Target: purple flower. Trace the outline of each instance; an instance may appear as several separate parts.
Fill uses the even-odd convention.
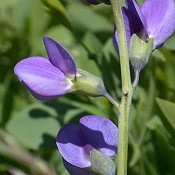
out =
[[[102,3],[104,3],[109,5],[110,4],[110,0],[86,0],[90,3],[96,5]]]
[[[145,41],[150,38],[154,38],[154,49],[157,48],[161,47],[167,38],[173,34],[175,30],[175,1],[173,0],[145,0],[145,1],[141,7],[139,7],[135,0],[126,0],[126,7],[123,7],[122,9],[124,20],[126,32],[126,36],[128,45],[128,49],[130,44],[130,39],[133,34],[137,34],[143,41]],[[117,33],[115,29],[114,38],[114,44],[117,50],[118,50],[118,42]]]
[[[15,74],[17,75],[19,79],[36,98],[42,100],[47,100],[52,99],[65,94],[72,90],[73,90],[73,85],[71,81],[71,80],[75,78],[76,74],[76,66],[71,56],[67,50],[62,46],[58,43],[57,43],[53,40],[51,38],[45,37],[44,39],[44,43],[46,48],[49,59],[43,58],[45,57],[36,56],[27,58],[17,63],[14,69]]]
[[[58,132],[56,143],[59,150],[63,158],[63,161],[66,168],[70,173],[71,174],[79,175],[81,174],[85,174],[90,175],[89,167],[91,167],[90,155],[91,149],[95,149],[107,156],[115,156],[117,152],[118,138],[118,130],[116,126],[108,119],[98,116],[93,115],[89,115],[81,118],[80,120],[79,127],[74,124],[67,124]]]
[[[62,96],[69,92],[73,91],[77,91],[84,94],[91,96],[105,96],[107,93],[104,86],[103,81],[99,78],[83,70],[77,68],[71,56],[67,50],[62,46],[51,38],[45,37],[44,42],[49,59],[39,56],[30,57],[23,60],[16,64],[14,71],[20,80],[32,94],[36,98],[44,101],[56,98],[57,97]]]

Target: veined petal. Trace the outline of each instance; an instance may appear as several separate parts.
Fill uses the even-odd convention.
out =
[[[86,142],[82,136],[79,129],[76,125],[72,124],[68,124],[61,128],[57,136],[56,144],[63,158],[69,163],[77,167],[82,168],[88,167],[91,165],[89,157],[90,155],[90,150],[88,151],[86,147]]]
[[[146,30],[146,23],[143,15],[140,8],[136,2],[134,1],[136,0],[126,0],[127,10],[127,15],[129,19],[130,23],[132,23],[133,29],[134,29],[134,33],[138,34],[140,38],[145,39],[148,37],[148,34]]]
[[[155,47],[157,47],[163,43],[170,35],[172,35],[175,30],[175,1],[173,0],[146,0],[142,6],[141,9],[147,24],[147,30],[150,37],[154,37],[154,43]]]
[[[66,160],[63,159],[63,163],[65,167],[71,175],[96,175],[92,173],[89,169],[90,168],[81,168],[74,166],[66,161]]]
[[[89,116],[85,116],[80,119],[80,123],[79,127],[81,132],[87,140],[89,144],[90,144],[96,149],[100,151],[104,154],[108,156],[113,156],[115,155],[117,151],[118,141],[118,130],[114,123],[108,119],[106,119],[106,118],[94,115],[87,115]]]
[[[71,75],[76,75],[76,66],[74,61],[71,55],[70,54],[63,46],[52,39],[48,37],[45,37],[43,38],[44,42],[47,52],[49,58],[52,64],[58,68],[63,72],[66,74]]]
[[[19,79],[28,89],[33,95],[35,97],[39,99],[40,100],[47,100],[55,98],[59,96],[61,96],[67,93],[71,90],[72,86],[72,83],[67,80],[63,72],[59,70],[59,69],[52,65],[48,59],[41,57],[29,57],[17,63],[14,69],[15,74],[17,75]]]

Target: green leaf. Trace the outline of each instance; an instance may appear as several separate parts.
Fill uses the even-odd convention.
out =
[[[170,50],[174,51],[175,49],[174,40],[175,42],[175,35],[171,36],[165,43],[165,47]]]
[[[59,0],[41,0],[47,8],[48,13],[49,13],[54,17],[60,22],[64,25],[69,28],[71,28],[69,17],[66,10],[62,4]]]
[[[58,42],[59,42],[63,45],[69,50],[72,48],[75,43],[76,39],[74,37],[73,33],[64,26],[60,25],[57,26],[48,28],[50,29],[48,30],[44,33],[45,35],[50,37],[57,41]]]
[[[49,144],[45,142],[49,142],[53,147],[57,133],[60,128],[60,124],[57,122],[56,117],[56,112],[51,108],[44,106],[46,105],[40,104],[34,104],[26,109],[15,115],[10,121],[7,126],[7,131],[13,136],[22,144],[27,147],[31,149],[37,149],[44,144]]]
[[[119,68],[119,61],[118,56],[115,55],[117,54],[114,48],[112,39],[110,37],[105,43],[103,46],[102,51],[102,56],[98,58],[97,59],[98,64],[102,73],[103,80],[107,89],[110,93],[112,96],[116,98],[116,97],[121,95],[120,86],[120,69],[116,69],[118,66]]]
[[[10,80],[2,85],[1,83],[0,86],[0,118],[0,124],[4,127],[6,124],[10,119],[13,114],[18,111],[25,107],[27,105],[26,101],[25,101],[17,96],[17,95],[13,93],[11,88],[10,83],[14,83],[15,82],[11,82],[11,78]]]
[[[129,166],[132,167],[136,165],[139,160],[141,156],[141,151],[139,147],[140,146],[134,146],[133,149],[133,153],[131,159],[129,163]]]
[[[91,54],[98,55],[100,53],[101,53],[102,44],[100,40],[92,33],[91,32],[87,32],[85,35],[84,39],[84,43],[87,48],[90,52]]]
[[[152,56],[152,57],[156,57],[155,58],[160,60],[161,61],[165,62],[166,60],[165,56],[164,56],[160,50],[157,49],[153,51]]]
[[[51,164],[57,172],[60,172],[57,174],[62,175],[70,175],[66,169],[65,168],[63,164],[62,158],[61,154],[58,153],[58,150],[55,150],[52,155],[51,158],[50,163],[51,161]]]
[[[99,32],[111,32],[111,34],[113,30],[113,26],[112,22],[108,21],[110,20],[101,15],[97,13],[91,8],[88,7],[88,6],[78,3],[70,3],[70,4],[68,7],[68,12],[71,19],[72,25],[72,26],[80,32],[88,31]]]
[[[170,135],[164,126],[159,116],[155,116],[149,120],[146,124],[146,125],[150,130],[155,131],[165,140],[168,142],[169,138],[170,140]]]
[[[95,104],[94,104],[87,102],[88,103],[84,103],[78,100],[77,101],[75,97],[72,99],[62,98],[61,101],[66,104],[69,105],[71,105],[81,109],[82,110],[89,113],[89,114],[93,114],[103,116],[105,116],[106,113],[104,112],[106,112],[103,107],[103,109],[98,108]],[[105,102],[101,100],[103,100],[106,98],[100,97],[95,97],[98,98],[102,98],[100,99],[102,104],[102,102]],[[96,101],[98,101],[97,99]]]
[[[156,99],[156,100],[159,106],[167,120],[174,130],[175,130],[175,103],[170,102],[165,100],[163,100],[159,98]]]
[[[87,51],[80,45],[75,45],[73,49],[72,47],[72,50],[70,50],[74,59],[76,63],[77,67],[85,70],[97,76],[101,77],[101,72],[98,67],[95,61],[93,56],[89,55]]]
[[[73,37],[72,32],[69,31],[65,26],[61,25],[56,25],[58,26],[51,27],[46,31],[35,37],[31,40],[31,44],[32,50],[30,51],[32,51],[31,55],[46,55],[46,53],[42,38],[44,37],[42,36],[47,36],[52,38],[58,42],[59,42],[70,51],[70,49],[74,43],[75,42],[75,38]]]
[[[156,157],[157,164],[159,172],[159,174],[167,175],[174,174],[175,170],[174,164],[175,160],[175,154],[174,143],[171,144],[170,139],[170,135],[166,130],[161,121],[159,117],[156,116],[149,122],[151,127],[152,127],[153,131],[151,135],[153,136],[153,141],[150,143],[153,145],[154,149],[154,154]],[[174,140],[173,138],[172,140]],[[152,174],[151,172],[150,174]],[[147,166],[147,163],[146,164]]]

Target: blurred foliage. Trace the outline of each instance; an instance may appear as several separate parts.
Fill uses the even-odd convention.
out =
[[[103,78],[106,88],[113,97],[120,99],[121,92],[119,60],[112,43],[113,27],[113,18],[111,8],[103,4],[96,6],[92,6],[82,0],[18,0],[4,1],[0,0],[0,5],[0,174],[4,175],[9,174],[16,174],[20,173],[33,175],[38,174],[43,174],[42,169],[38,170],[37,166],[33,166],[31,159],[37,161],[36,165],[47,164],[49,171],[50,169],[57,174],[64,175],[68,174],[63,166],[61,157],[58,152],[56,147],[55,140],[58,130],[66,123],[71,122],[77,123],[80,117],[87,114],[95,114],[107,117],[117,123],[117,113],[110,103],[103,96],[96,99],[75,94],[69,94],[64,97],[48,102],[42,102],[35,100],[18,81],[13,72],[13,68],[16,63],[22,59],[34,55],[41,55],[46,57],[46,53],[42,40],[42,36],[49,36],[61,43],[68,49],[75,59],[77,66]],[[139,85],[135,92],[130,116],[129,155],[128,175],[134,175],[138,174],[145,175],[175,175],[175,169],[175,77],[175,35],[168,40],[160,50],[154,51],[148,64],[141,73]],[[139,3],[144,2],[140,0]]]

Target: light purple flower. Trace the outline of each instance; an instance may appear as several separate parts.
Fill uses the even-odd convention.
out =
[[[123,7],[122,9],[124,20],[125,25],[127,42],[128,43],[128,47],[129,49],[130,40],[131,36],[135,33],[136,34],[144,41],[145,41],[149,38],[154,38],[154,49],[157,48],[161,47],[167,38],[169,37],[174,33],[175,29],[175,1],[173,0],[145,0],[145,1],[141,7],[139,7],[135,0],[126,0],[126,7]],[[117,50],[118,50],[118,39],[116,30],[115,29],[114,36],[114,44]]]
[[[103,153],[104,155],[109,156],[115,156],[117,152],[118,138],[118,130],[116,126],[108,119],[98,116],[93,115],[89,115],[81,118],[80,120],[79,127],[74,124],[67,124],[58,132],[56,143],[59,150],[63,158],[65,167],[71,174],[76,175],[85,174],[90,175],[91,173],[88,168],[91,166],[90,155],[91,149],[95,149]]]
[[[71,56],[67,50],[62,46],[58,43],[51,39],[52,38],[45,37],[44,39],[44,43],[46,48],[49,59],[43,57],[37,56],[27,58],[17,63],[14,69],[15,74],[17,75],[19,79],[36,98],[42,100],[47,100],[52,99],[65,94],[72,90],[73,86],[71,80],[75,78],[76,74],[76,66]]]
[[[100,96],[106,96],[107,94],[103,82],[100,78],[93,75],[83,70],[77,68],[71,56],[67,50],[61,45],[52,39],[45,36],[44,42],[49,59],[39,56],[37,56],[26,58],[18,63],[16,65],[14,69],[15,74],[17,75],[22,84],[24,84],[29,91],[31,92],[34,97],[40,100],[46,101],[66,94],[69,92],[76,91],[80,93],[86,94],[86,95],[95,97]]]

